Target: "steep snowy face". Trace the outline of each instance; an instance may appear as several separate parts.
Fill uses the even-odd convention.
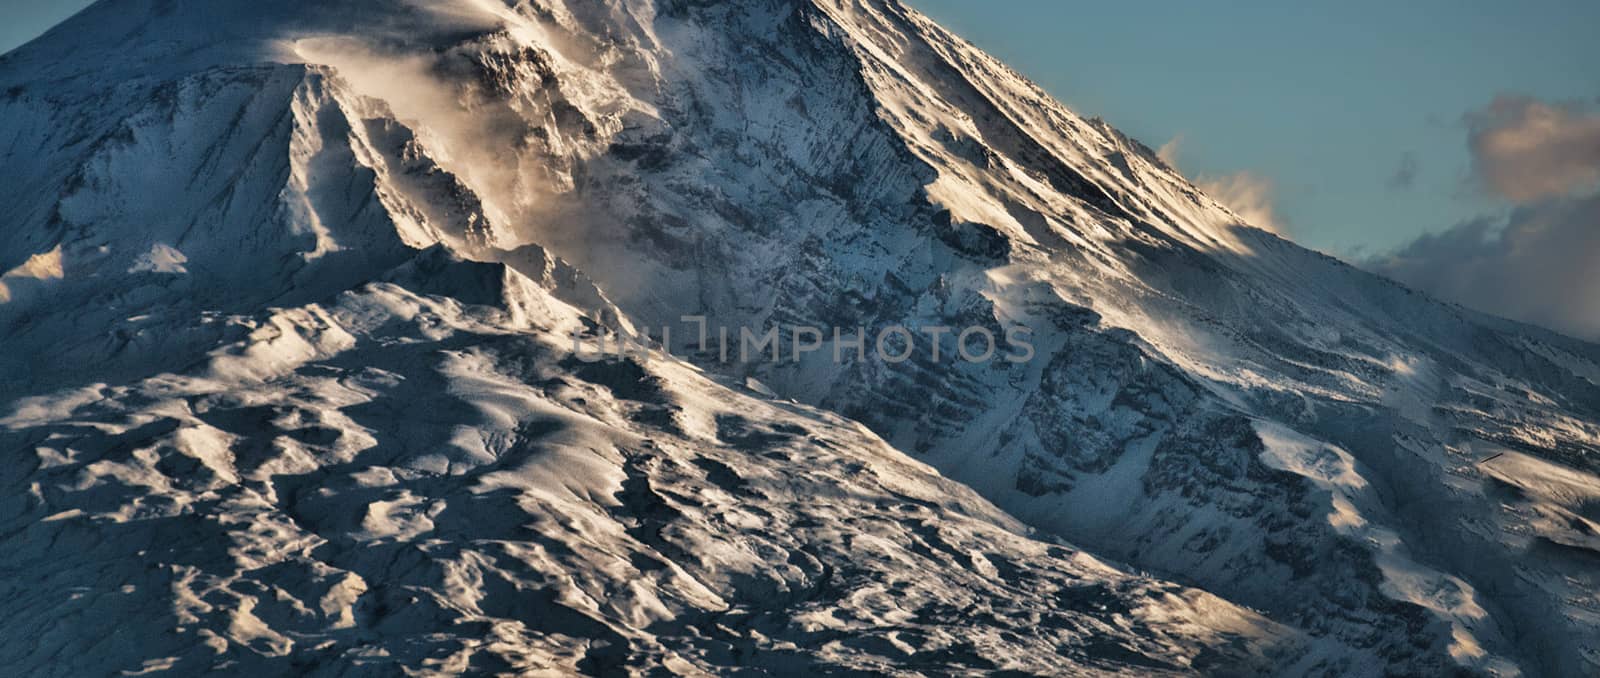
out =
[[[812,462],[752,450],[788,445],[859,459],[878,444],[871,435],[836,449],[788,429],[781,413],[713,383],[755,377],[781,395],[863,422],[897,450],[916,455],[1043,531],[1261,610],[1294,631],[1272,630],[1226,604],[1195,636],[1077,650],[1090,662],[1130,649],[1175,671],[1218,666],[1191,648],[1229,635],[1290,674],[1440,673],[1459,667],[1507,675],[1580,675],[1596,670],[1600,385],[1600,348],[1440,304],[1249,227],[1110,125],[1076,116],[1004,66],[896,2],[879,0],[325,2],[297,4],[106,1],[0,63],[8,184],[25,187],[3,214],[17,227],[0,234],[0,336],[19,399],[7,424],[22,454],[65,463],[82,493],[24,500],[15,520],[42,535],[128,512],[75,507],[107,494],[102,454],[133,454],[170,482],[186,469],[159,460],[205,458],[214,449],[299,450],[301,421],[354,407],[338,441],[411,435],[407,401],[430,389],[484,392],[469,363],[501,373],[493,393],[519,393],[529,380],[595,381],[557,352],[496,352],[487,336],[535,334],[555,345],[563,332],[674,332],[665,346],[716,377],[657,377],[716,402],[704,407],[637,397],[633,363],[600,371],[612,396],[494,396],[495,425],[448,407],[431,423],[457,431],[437,456],[388,443],[366,457],[292,457],[311,471],[281,482],[355,507],[400,502],[412,517],[480,495],[429,476],[456,477],[527,450],[542,407],[624,409],[603,426],[721,452],[596,451],[614,484],[574,492],[580,501],[637,503],[639,483],[669,506],[611,518],[634,532],[607,553],[652,552],[725,601],[757,571],[719,580],[721,544],[807,529],[819,508],[773,508],[766,500],[818,491],[795,485],[760,498],[727,490],[717,478],[791,474]],[[561,660],[574,644],[629,648],[627,662],[679,657],[701,668],[748,661],[747,649],[823,638],[815,626],[724,625],[747,638],[714,651],[686,610],[721,609],[661,578],[646,579],[674,624],[520,580],[515,585],[598,621],[569,642],[526,627],[522,641],[458,650],[459,661]],[[392,600],[355,616],[357,632],[406,633],[454,618],[511,623],[538,606],[499,612],[458,602],[496,588],[479,569],[459,582],[320,558],[377,534],[404,533],[404,544],[444,541],[457,571],[486,557],[460,545],[470,532],[406,517],[371,528],[319,523],[269,477],[250,486],[237,460],[216,464],[301,530],[315,564],[457,600],[448,615],[386,625]],[[1033,331],[1033,360],[963,365],[948,334],[936,361],[925,334],[913,359],[896,365],[824,346],[804,360],[722,365],[682,317],[751,330],[794,328],[979,327]],[[985,589],[979,579],[1048,581],[1054,560],[1020,569],[957,556],[897,527],[889,543],[924,558],[911,571],[953,577],[1026,617],[1050,584]],[[113,439],[157,417],[187,431],[198,388],[209,394],[272,392],[273,423],[186,441]],[[209,628],[229,658],[248,655],[256,623],[292,639],[268,616],[238,622],[267,596],[238,592],[273,583],[224,558],[203,567],[232,598]],[[975,668],[973,654],[922,628],[815,657],[829,667],[882,667],[916,658]],[[421,289],[415,251],[432,246],[499,266],[517,297]],[[357,405],[305,395],[415,343],[416,366],[383,369],[429,387],[363,393]],[[809,532],[761,558],[810,562],[833,527],[899,502],[869,483]],[[758,517],[717,538],[700,536],[704,491],[715,484]],[[154,375],[208,365],[222,345],[236,373],[204,388]],[[327,485],[328,477],[397,468],[400,488],[373,500],[366,480]],[[628,569],[575,558],[558,571],[636,583],[640,557]],[[855,618],[834,640],[890,626],[870,595]],[[201,490],[172,511],[233,520]],[[504,316],[466,328],[454,314],[488,299]],[[534,516],[559,515],[548,494],[520,492],[515,505]],[[650,539],[663,516],[695,525],[668,545]],[[323,629],[345,662],[377,652]],[[999,632],[1013,659],[1042,635]],[[806,409],[825,429],[850,428],[832,415]],[[619,660],[610,650],[584,659],[591,670]],[[82,440],[45,444],[64,425]],[[297,367],[268,373],[247,366],[260,361]],[[50,487],[24,473],[8,487]],[[927,475],[929,493],[959,492]],[[1156,637],[1142,626],[1111,638]],[[965,615],[950,624],[996,629]],[[862,536],[887,527],[862,518]]]
[[[1266,667],[1306,652],[1296,633],[1203,592],[1128,574],[1067,546],[1034,539],[1013,518],[838,416],[723,386],[681,362],[572,353],[568,337],[600,338],[576,308],[551,299],[557,280],[535,281],[498,265],[465,262],[436,246],[366,284],[318,303],[235,318],[249,333],[185,369],[161,373],[163,361],[148,356],[151,378],[92,385],[16,400],[0,423],[1,470],[0,666],[24,675],[75,675],[156,670],[310,675],[641,674],[665,669],[691,675],[744,668],[803,674],[894,670],[1171,675]]]
[[[3,359],[14,378],[54,385],[92,375],[98,379],[119,377],[119,360],[143,361],[151,352],[185,351],[188,333],[171,334],[162,322],[203,310],[223,315],[314,300],[369,279],[407,258],[412,247],[472,240],[480,219],[472,193],[424,156],[412,132],[389,117],[380,104],[349,95],[326,69],[308,65],[221,66],[167,80],[135,82],[80,98],[78,90],[59,93],[45,85],[21,88],[2,104],[4,117],[17,125],[7,144],[6,182],[21,189],[5,208],[13,228],[4,233],[0,269],[46,254],[56,260],[52,278],[7,283],[7,301],[0,315],[9,346],[23,347]],[[70,364],[39,364],[26,358],[47,351]],[[196,347],[213,343],[220,325],[194,336]]]
[[[719,367],[678,317],[693,314],[730,329],[940,327],[1032,328],[1038,357],[1024,364],[960,365],[949,335],[936,362],[927,345],[907,364],[832,358],[829,342],[803,362],[738,365],[782,393],[856,418],[1036,525],[1152,570],[1174,573],[1300,626],[1338,650],[1316,669],[1441,671],[1454,667],[1561,674],[1592,668],[1592,515],[1580,493],[1563,499],[1494,464],[1552,463],[1592,482],[1599,398],[1595,347],[1447,307],[1248,227],[1110,126],[1077,117],[1003,66],[895,2],[751,2],[731,3],[530,3],[506,11],[500,44],[527,45],[510,63],[539,64],[537,80],[495,67],[483,85],[461,85],[453,59],[307,41],[297,49],[349,73],[355,88],[382,99],[395,62],[465,102],[460,109],[492,113],[528,142],[482,148],[480,132],[462,133],[454,111],[410,110],[426,126],[431,117],[464,168],[458,172],[503,214],[509,238],[538,241],[587,270],[640,327],[675,326],[672,349]],[[518,171],[498,175],[496,148]],[[533,189],[515,183],[539,166]]]
[[[558,60],[529,22],[483,2],[417,8],[397,3],[324,3],[296,12],[242,3],[104,2],[2,62],[5,180],[14,187],[0,237],[0,593],[0,668],[27,676],[162,671],[318,675],[599,674],[763,669],[779,673],[1057,671],[1119,675],[1214,673],[1293,662],[1316,652],[1299,633],[1202,591],[1124,572],[1021,523],[840,415],[764,396],[670,357],[573,351],[630,329],[630,320],[575,267],[528,240],[527,216],[579,182],[583,153],[603,152],[623,116],[579,110],[626,90],[597,84],[557,87]],[[440,16],[467,27],[438,40]],[[398,46],[371,37],[410,36]]]

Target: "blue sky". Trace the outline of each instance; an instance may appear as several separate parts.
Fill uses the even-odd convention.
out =
[[[1471,188],[1464,114],[1483,109],[1497,94],[1518,93],[1549,101],[1594,100],[1600,96],[1600,4],[1589,0],[1536,0],[1516,3],[1475,0],[1352,1],[1316,3],[1246,0],[1217,3],[1141,0],[1085,3],[1056,0],[909,0],[912,4],[1036,80],[1079,113],[1100,116],[1155,148],[1179,136],[1177,163],[1189,176],[1220,177],[1245,171],[1270,181],[1276,209],[1291,237],[1310,246],[1344,256],[1390,251],[1414,239],[1504,207]],[[89,3],[83,0],[0,0],[0,49],[9,50]],[[1392,181],[1405,163],[1414,169],[1414,180],[1406,187]]]
[[[1465,113],[1482,110],[1499,94],[1516,93],[1554,102],[1600,98],[1600,3],[1587,0],[1500,2],[1457,0],[1302,2],[1235,0],[1226,3],[1137,0],[1086,3],[1057,0],[908,0],[913,5],[1030,77],[1081,114],[1099,116],[1155,148],[1181,135],[1177,164],[1189,175],[1221,176],[1244,170],[1271,180],[1277,210],[1295,240],[1334,254],[1379,253],[1502,207],[1472,188]],[[1391,185],[1409,153],[1415,178],[1409,187]]]
[[[50,27],[90,4],[89,0],[0,0],[0,51],[8,51],[31,39]]]

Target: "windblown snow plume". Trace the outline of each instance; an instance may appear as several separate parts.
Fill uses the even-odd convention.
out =
[[[186,0],[105,0],[0,61],[0,185],[9,186],[0,245],[0,670],[7,674],[590,675],[1588,675],[1600,670],[1600,347],[1433,301],[1254,228],[1108,123],[1075,115],[1008,68],[894,0],[448,0],[331,0],[295,4]],[[783,332],[775,359],[726,362],[682,322],[714,328],[965,328],[1030,334],[1027,360],[961,361],[958,333],[917,334],[903,363],[844,349],[830,332],[803,351]]]

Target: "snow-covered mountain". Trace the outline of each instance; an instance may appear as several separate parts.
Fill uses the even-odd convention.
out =
[[[105,0],[0,61],[0,216],[0,667],[15,675],[83,675],[150,670],[320,674],[460,673],[1093,674],[1574,676],[1600,671],[1600,347],[1437,302],[1248,226],[1109,124],[1077,116],[1001,64],[894,0],[330,0],[302,3]],[[831,344],[797,354],[793,327],[1030,330],[1030,360],[960,361],[954,332],[895,363]],[[779,360],[723,361],[682,318],[714,328],[781,329]],[[648,356],[616,350],[597,361],[574,349],[627,335],[654,345]]]

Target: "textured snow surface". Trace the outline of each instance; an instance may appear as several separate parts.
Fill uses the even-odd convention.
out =
[[[1600,673],[1600,348],[1436,302],[1250,227],[1108,124],[1076,116],[1001,64],[893,0],[311,2],[105,0],[0,62],[0,218],[0,666],[17,675],[85,675],[152,670],[327,674],[708,672],[1033,673],[1572,676]],[[579,360],[570,339],[642,334],[693,313],[721,326],[1032,328],[1038,356],[1026,363],[964,364],[921,350],[911,362],[829,361],[831,346],[798,363],[721,365],[678,331],[652,354]]]
[[[578,314],[503,265],[467,263],[431,249],[390,277],[320,303],[241,321],[254,329],[189,369],[115,386],[97,384],[19,403],[4,441],[26,473],[6,472],[6,588],[0,663],[23,675],[82,675],[136,669],[325,674],[416,672],[607,672],[661,667],[688,674],[745,666],[788,672],[1011,668],[1046,673],[1068,666],[1134,674],[1259,663],[1294,639],[1291,632],[1205,593],[1119,571],[1075,549],[1030,538],[1016,521],[845,419],[803,406],[769,402],[718,384],[683,363],[621,359],[583,363],[551,329],[576,320]]]

